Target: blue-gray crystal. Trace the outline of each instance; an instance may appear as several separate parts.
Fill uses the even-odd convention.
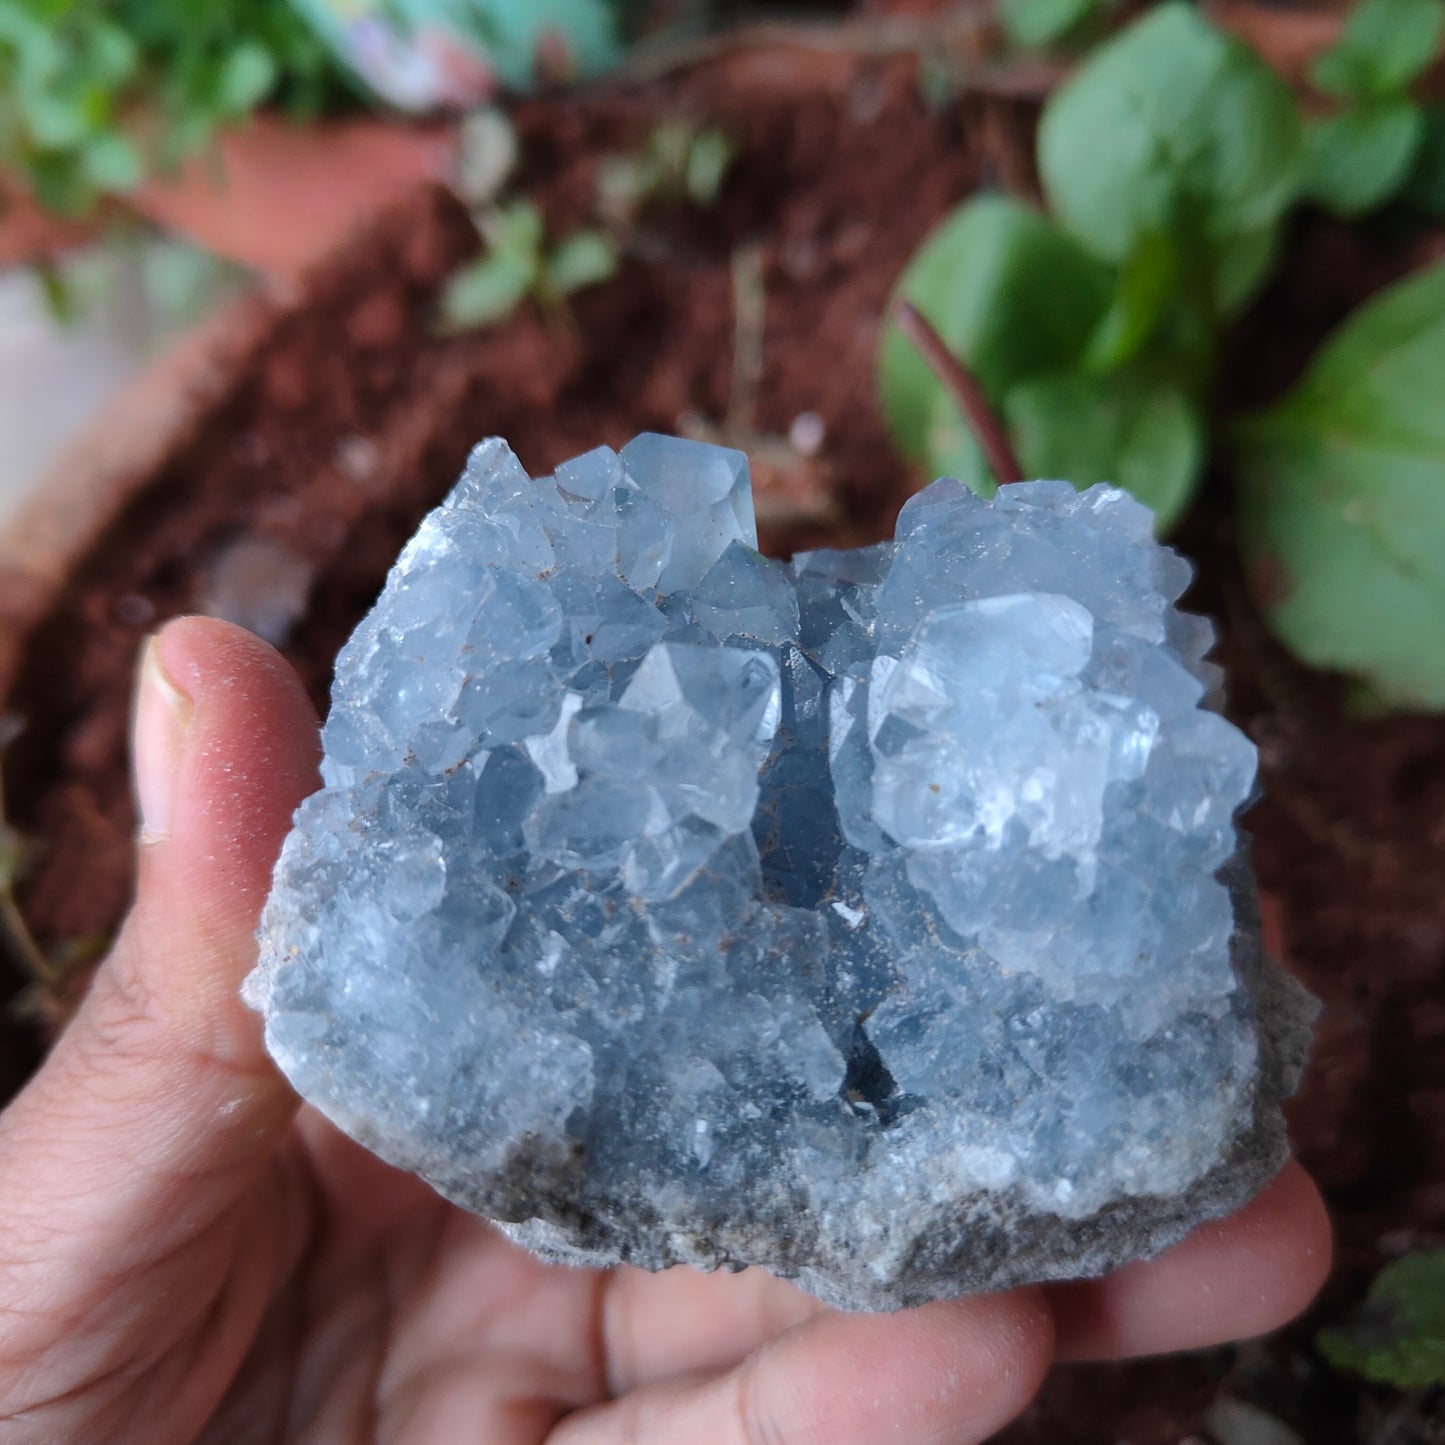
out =
[[[891,543],[772,562],[758,554],[746,457],[727,449],[645,434],[618,453],[600,447],[534,482],[498,439],[477,446],[455,491],[424,522],[338,660],[320,790],[301,807],[278,864],[248,997],[265,1015],[268,1047],[300,1092],[347,1132],[548,1257],[584,1263],[769,1267],[843,1307],[889,1307],[1031,1280],[1095,1273],[1158,1249],[1251,1196],[1284,1158],[1280,1101],[1295,1086],[1308,1034],[1309,1003],[1261,954],[1245,843],[1234,819],[1254,788],[1255,749],[1217,710],[1209,624],[1176,610],[1190,568],[1153,538],[1149,513],[1120,490],[1034,481],[987,500],[941,480],[906,504]]]

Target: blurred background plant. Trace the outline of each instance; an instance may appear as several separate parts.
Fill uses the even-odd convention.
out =
[[[189,0],[0,0],[0,177],[21,178],[45,208],[64,215],[85,214],[102,196],[130,194],[150,175],[167,172],[205,149],[218,133],[265,105],[299,121],[376,104],[416,114],[489,102],[503,89],[516,91],[593,76],[621,62],[631,42],[664,29],[685,36],[751,7],[724,3],[644,3],[640,0]],[[701,148],[676,156],[657,152],[651,184],[666,187],[675,161],[686,166],[688,188],[705,187],[721,160],[704,139]]]
[[[1346,323],[1294,391],[1263,416],[1236,423],[1221,412],[1221,361],[1228,329],[1271,279],[1288,214],[1311,202],[1351,218],[1394,202],[1430,208],[1445,188],[1445,152],[1425,138],[1433,123],[1410,90],[1437,55],[1445,25],[1442,0],[1365,0],[1312,70],[1316,85],[1347,102],[1340,112],[1319,120],[1256,54],[1181,0],[1167,0],[1093,48],[1042,109],[1036,157],[1046,213],[1010,196],[980,194],[946,217],[919,250],[898,285],[975,376],[999,414],[1026,474],[1120,484],[1153,508],[1159,532],[1168,534],[1188,511],[1213,456],[1231,451],[1239,474],[1240,539],[1264,617],[1299,657],[1355,677],[1359,702],[1372,707],[1445,709],[1445,416],[1438,379],[1445,374],[1445,265],[1399,284]],[[879,357],[880,398],[896,442],[929,475],[955,475],[986,496],[997,482],[952,397],[895,327],[886,328]]]
[[[130,192],[154,171],[168,169],[204,148],[222,127],[240,120],[264,102],[276,103],[293,117],[310,117],[346,104],[350,93],[330,52],[288,0],[186,0],[0,0],[0,170],[23,177],[44,206],[67,215],[86,211],[104,194]]]
[[[1318,1343],[1323,1354],[1336,1366],[1356,1372],[1377,1383],[1411,1391],[1445,1386],[1445,1249],[1407,1254],[1380,1271],[1366,1298],[1340,1326],[1321,1332]]]

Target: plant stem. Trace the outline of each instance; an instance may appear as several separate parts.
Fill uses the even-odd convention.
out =
[[[988,400],[980,383],[967,366],[951,351],[933,326],[912,303],[899,298],[892,307],[892,318],[954,400],[974,435],[999,485],[1023,481],[1024,474],[1001,421]]]
[[[731,267],[734,310],[734,355],[726,427],[741,434],[754,430],[764,361],[766,297],[762,246],[756,242],[738,247],[733,253]]]

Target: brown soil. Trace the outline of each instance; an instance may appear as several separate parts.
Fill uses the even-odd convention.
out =
[[[423,510],[442,496],[475,438],[504,433],[534,472],[595,443],[728,415],[734,355],[732,269],[738,251],[758,243],[767,298],[762,379],[752,426],[777,438],[805,411],[823,419],[826,440],[814,461],[762,469],[768,546],[781,552],[821,537],[853,542],[883,533],[913,482],[886,441],[872,396],[877,317],[902,263],[927,229],[954,201],[997,176],[1013,177],[1027,148],[1027,117],[978,100],[930,112],[906,62],[750,53],[633,94],[522,109],[526,183],[558,235],[589,218],[598,157],[638,147],[661,113],[720,123],[740,145],[740,158],[717,207],[658,218],[617,282],[579,299],[571,326],[549,326],[529,310],[484,335],[438,340],[430,324],[439,280],[476,244],[465,216],[438,193],[418,195],[307,284],[305,303],[278,320],[259,355],[89,553],[65,597],[28,642],[11,706],[28,721],[7,766],[13,819],[44,848],[23,898],[34,927],[51,943],[114,928],[129,898],[131,809],[124,761],[131,664],[143,636],[161,620],[197,606],[215,553],[240,535],[276,542],[317,569],[310,608],[285,649],[321,706],[333,657]],[[1242,591],[1229,542],[1227,482],[1217,478],[1185,541],[1204,566],[1199,602],[1222,615],[1237,718],[1260,744],[1266,799],[1252,813],[1260,869],[1291,966],[1327,1003],[1313,1068],[1292,1116],[1299,1150],[1328,1190],[1341,1236],[1340,1267],[1315,1317],[1268,1346],[1120,1368],[1064,1370],[1009,1440],[1172,1445],[1202,1431],[1204,1412],[1219,1389],[1260,1403],[1315,1445],[1364,1441],[1393,1403],[1323,1369],[1309,1347],[1313,1326],[1340,1310],[1384,1259],[1445,1232],[1445,793],[1445,721],[1350,719],[1335,686],[1296,667],[1265,637]],[[1288,271],[1242,332],[1228,383],[1233,401],[1259,400],[1288,381],[1320,334],[1362,296],[1421,259],[1420,239],[1390,225],[1355,233],[1310,221],[1292,239]],[[1429,1399],[1413,1402],[1394,1440],[1432,1440]],[[0,1098],[19,1067],[0,1039]]]

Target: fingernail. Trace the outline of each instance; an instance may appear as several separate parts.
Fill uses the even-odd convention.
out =
[[[145,644],[139,666],[133,735],[135,783],[142,842],[160,842],[169,832],[176,787],[192,713],[192,703],[166,672],[160,653],[158,636],[151,636]]]

